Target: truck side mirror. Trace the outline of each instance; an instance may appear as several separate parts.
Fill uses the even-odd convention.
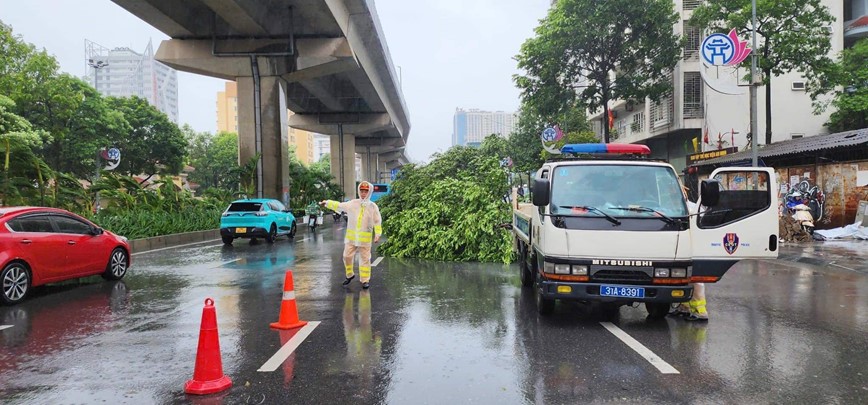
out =
[[[720,195],[720,184],[718,180],[702,180],[700,187],[700,199],[701,205],[708,207],[712,207],[717,205],[719,201]]]
[[[532,201],[534,205],[539,207],[543,206],[547,206],[550,202],[549,180],[545,179],[534,179],[532,193]]]

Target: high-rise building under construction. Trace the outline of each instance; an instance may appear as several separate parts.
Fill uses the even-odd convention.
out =
[[[85,52],[86,74],[85,79],[100,93],[107,96],[123,97],[136,96],[146,99],[149,103],[168,116],[171,121],[178,123],[178,96],[177,71],[155,60],[152,44],[150,40],[142,54],[126,47],[120,47],[111,49],[85,39]]]

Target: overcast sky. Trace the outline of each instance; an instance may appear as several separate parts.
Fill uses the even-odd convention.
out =
[[[376,0],[376,6],[393,62],[400,68],[403,91],[410,115],[411,127],[407,151],[410,158],[419,161],[427,160],[430,154],[451,147],[452,119],[456,107],[516,111],[519,105],[518,94],[511,77],[517,70],[513,58],[548,9],[551,0]],[[153,40],[155,50],[166,36],[108,0],[0,0],[0,20],[13,27],[14,32],[39,48],[44,48],[59,60],[62,70],[79,77],[85,74],[84,43],[87,39],[109,48],[128,47],[139,52],[143,52],[149,39]],[[223,81],[202,76],[179,72],[179,111],[181,123],[188,123],[198,131],[216,132],[216,93],[223,89]]]

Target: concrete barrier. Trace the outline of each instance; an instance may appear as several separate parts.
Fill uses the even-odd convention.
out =
[[[220,233],[218,228],[213,230],[191,232],[176,234],[159,236],[148,238],[138,239],[129,241],[132,253],[139,253],[162,248],[200,242],[212,241],[220,239]]]

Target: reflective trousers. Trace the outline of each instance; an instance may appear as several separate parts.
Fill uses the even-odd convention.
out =
[[[371,246],[356,246],[352,244],[345,244],[345,248],[343,254],[343,258],[345,266],[346,277],[349,278],[354,276],[354,259],[357,251],[360,257],[359,269],[360,275],[360,281],[363,283],[369,281],[371,276]]]
[[[706,306],[707,304],[705,292],[705,287],[704,283],[694,283],[694,294],[692,298],[688,303],[691,313],[695,314],[702,317],[707,317],[708,315]]]

